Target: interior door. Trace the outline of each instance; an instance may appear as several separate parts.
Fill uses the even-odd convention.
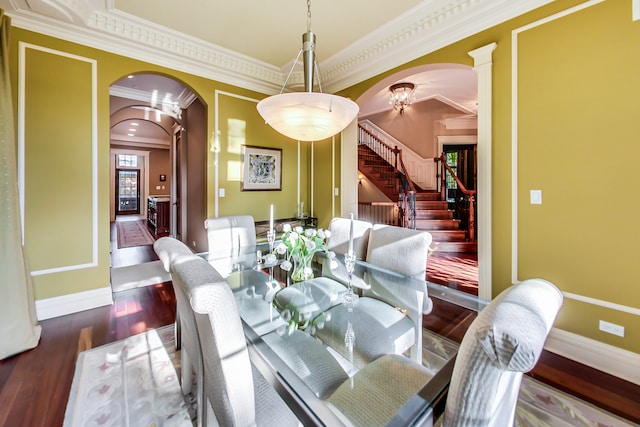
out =
[[[477,188],[477,177],[476,154],[477,144],[469,145],[444,145],[443,150],[446,156],[447,163],[458,177],[463,184],[469,191]],[[446,199],[451,203],[455,202],[456,198],[462,197],[462,193],[458,188],[457,184],[453,177],[446,175]]]
[[[140,214],[140,169],[116,169],[116,215]]]

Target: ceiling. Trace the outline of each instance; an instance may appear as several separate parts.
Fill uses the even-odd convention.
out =
[[[13,19],[11,25],[230,84],[237,85],[269,95],[279,93],[287,80],[286,90],[298,90],[302,85],[301,67],[292,65],[302,46],[302,35],[307,29],[307,3],[303,0],[181,0],[179,8],[174,0],[0,0],[0,6]],[[552,1],[547,0],[436,0],[317,0],[311,3],[310,29],[317,35],[316,52],[322,91],[336,92]],[[470,67],[440,67],[409,71],[386,80],[372,90],[366,105],[361,105],[361,116],[388,109],[388,86],[398,81],[410,81],[417,84],[416,101],[436,98],[472,115],[476,109],[476,75]],[[188,105],[193,95],[163,78],[138,76],[131,80],[123,78],[112,87],[112,95],[130,98],[148,106],[152,89],[157,89],[161,100],[168,91],[180,105]]]

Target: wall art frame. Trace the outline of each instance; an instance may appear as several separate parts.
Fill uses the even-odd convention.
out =
[[[282,187],[282,149],[246,145],[242,145],[242,172],[241,191],[281,191]]]

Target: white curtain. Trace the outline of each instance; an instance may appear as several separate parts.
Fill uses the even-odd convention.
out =
[[[0,338],[0,360],[37,346],[42,328],[37,323],[31,278],[23,252],[18,193],[16,144],[9,72],[9,47],[10,19],[0,8]]]

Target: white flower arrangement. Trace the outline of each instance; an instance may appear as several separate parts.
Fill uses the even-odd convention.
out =
[[[313,271],[311,267],[311,262],[315,253],[319,251],[323,251],[327,253],[333,265],[337,265],[334,254],[327,249],[327,240],[331,234],[328,230],[308,228],[304,229],[300,226],[292,228],[290,224],[286,224],[282,227],[284,232],[281,243],[275,249],[278,254],[282,255],[286,255],[286,259],[280,264],[280,268],[286,271],[290,271],[293,267],[292,280],[296,282],[313,278]]]

